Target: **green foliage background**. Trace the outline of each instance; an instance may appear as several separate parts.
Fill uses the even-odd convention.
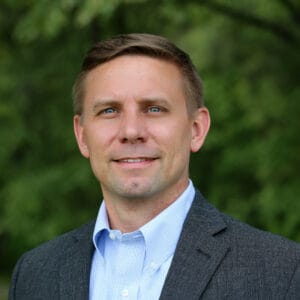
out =
[[[300,242],[300,173],[300,141],[299,137],[300,123],[300,6],[297,0],[242,0],[238,1],[154,0],[57,0],[23,1],[1,0],[0,7],[0,138],[0,265],[2,274],[9,274],[19,255],[34,246],[95,217],[101,200],[101,191],[90,170],[88,162],[79,155],[72,130],[71,88],[85,52],[93,42],[121,33],[134,32],[145,32],[164,35],[176,43],[191,55],[205,84],[206,103],[212,114],[212,128],[204,148],[197,154],[192,156],[191,177],[207,198],[222,210],[257,227],[277,233]]]

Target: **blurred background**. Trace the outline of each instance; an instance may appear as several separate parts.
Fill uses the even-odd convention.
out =
[[[300,242],[300,138],[300,4],[298,0],[204,0],[84,0],[29,0],[25,1],[1,0],[0,7],[0,164],[0,299],[5,299],[12,269],[21,253],[95,217],[101,200],[101,193],[99,185],[91,173],[88,161],[81,157],[73,137],[71,87],[78,72],[85,52],[95,42],[121,33],[144,32],[164,35],[190,54],[204,82],[206,103],[212,115],[212,127],[204,149],[192,156],[191,177],[207,198],[220,209],[245,222]]]

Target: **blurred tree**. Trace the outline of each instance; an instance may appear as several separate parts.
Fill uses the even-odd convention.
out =
[[[3,145],[0,149],[0,202],[0,246],[1,268],[10,268],[21,252],[95,217],[101,198],[99,186],[92,174],[87,161],[79,156],[72,131],[72,113],[70,91],[84,53],[93,42],[118,33],[135,32],[145,32],[161,34],[168,37],[190,53],[204,81],[207,103],[212,115],[212,129],[204,149],[192,157],[191,175],[196,184],[212,202],[220,208],[249,223],[300,241],[300,205],[297,199],[300,189],[299,179],[300,151],[299,131],[300,95],[299,21],[300,9],[298,2],[290,0],[263,1],[259,0],[222,1],[204,0],[170,1],[124,0],[105,1],[101,0],[20,1],[2,0],[0,6],[0,133]]]
[[[299,68],[300,64],[299,53],[300,44],[299,19],[300,8],[291,2],[277,1],[270,2],[264,1],[240,1],[234,4],[228,1],[198,1],[193,7],[195,23],[200,24],[197,20],[197,8],[207,7],[209,17],[205,21],[204,27],[195,25],[189,34],[185,34],[182,44],[192,48],[188,51],[192,53],[206,85],[207,105],[211,108],[213,123],[211,134],[203,156],[210,160],[206,161],[199,155],[193,169],[193,173],[199,186],[203,186],[206,193],[220,208],[248,222],[260,227],[300,241],[300,204],[295,199],[300,186],[299,165],[300,141],[298,137],[300,104]],[[197,177],[197,169],[202,167],[203,171]],[[195,43],[195,36],[199,37],[198,44]],[[219,14],[212,16],[211,11]]]

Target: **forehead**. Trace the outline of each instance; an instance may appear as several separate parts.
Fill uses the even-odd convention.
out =
[[[109,75],[108,73],[118,76],[123,74],[128,73],[133,70],[137,71],[140,74],[144,73],[150,74],[153,72],[160,72],[163,74],[169,72],[174,73],[181,78],[181,73],[178,66],[175,63],[165,59],[152,57],[147,55],[125,54],[112,59],[108,61],[97,66],[93,69],[87,74],[87,78],[95,76],[96,73],[104,75]]]
[[[140,55],[124,55],[115,58],[107,62],[96,67],[87,74],[85,81],[85,99],[89,99],[93,95],[111,93],[116,94],[121,93],[134,96],[145,93],[163,93],[171,95],[178,92],[182,97],[184,94],[184,87],[182,74],[176,64],[166,60]]]

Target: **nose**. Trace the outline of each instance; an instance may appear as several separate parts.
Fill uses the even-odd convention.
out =
[[[123,113],[122,120],[121,125],[120,123],[119,139],[121,143],[131,143],[133,144],[138,143],[142,143],[146,141],[147,135],[146,125],[143,119],[141,114],[137,112],[129,112],[127,113]]]

